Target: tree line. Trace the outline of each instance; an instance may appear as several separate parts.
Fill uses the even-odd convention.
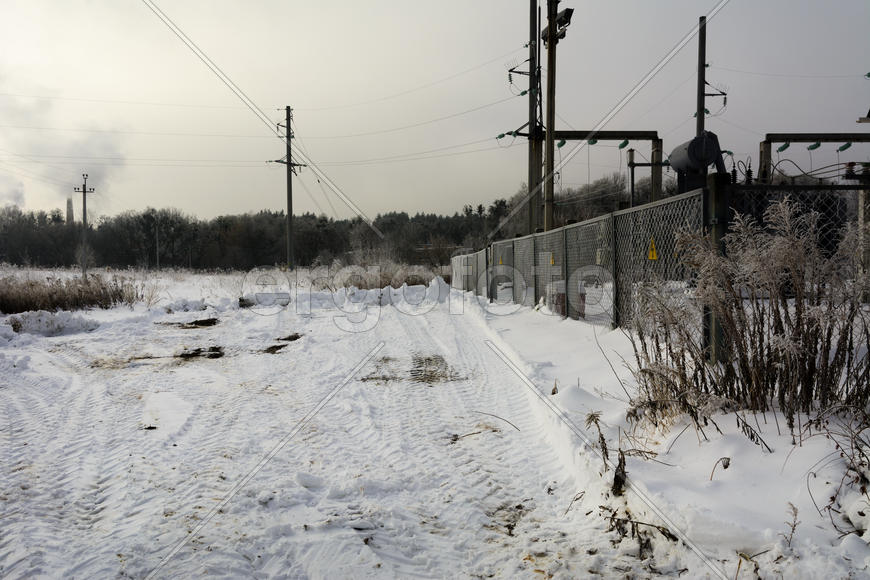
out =
[[[267,211],[200,219],[172,208],[129,211],[113,216],[102,216],[88,226],[86,247],[81,245],[82,229],[81,223],[67,223],[60,208],[49,211],[25,211],[13,204],[0,208],[0,262],[46,267],[73,266],[80,263],[83,256],[93,265],[117,268],[183,267],[197,269],[248,269],[257,266],[286,263],[285,215],[283,211]],[[423,213],[390,212],[378,215],[372,223],[383,235],[383,239],[360,218],[338,219],[308,213],[293,217],[295,265],[331,264],[335,259],[347,264],[364,264],[390,260],[395,262],[434,265],[447,264],[455,251],[465,248],[478,249],[488,244],[490,233],[497,229],[496,240],[527,233],[526,188],[524,184],[511,198],[497,199],[489,205],[463,206],[462,211],[446,216]],[[583,187],[556,193],[555,214],[556,225],[586,219],[626,206],[627,196],[624,177],[614,174]],[[644,185],[642,181],[636,189],[642,192]]]

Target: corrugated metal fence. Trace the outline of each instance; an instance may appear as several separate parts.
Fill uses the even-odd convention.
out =
[[[688,282],[687,273],[675,255],[675,234],[682,229],[700,230],[703,223],[703,190],[697,190],[636,208],[617,212],[547,232],[495,243],[477,253],[454,256],[451,261],[453,288],[472,291],[500,303],[513,302],[531,307],[543,301],[551,310],[565,316],[601,324],[619,325],[628,321],[632,315],[634,293],[637,284],[654,277],[681,286]]]

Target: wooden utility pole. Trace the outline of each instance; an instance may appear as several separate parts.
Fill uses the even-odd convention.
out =
[[[81,188],[75,187],[73,191],[82,193],[82,202],[83,206],[82,213],[81,257],[82,279],[87,280],[87,212],[86,199],[87,193],[92,193],[95,191],[93,187],[88,188],[87,184],[88,174],[83,174],[83,184]]]
[[[705,126],[705,103],[706,81],[705,77],[706,59],[706,17],[702,15],[699,19],[699,30],[698,35],[699,41],[697,87],[696,129],[696,137],[700,137],[704,134]],[[702,169],[702,177],[704,180],[707,173],[707,168]]]
[[[293,120],[293,109],[288,105],[286,109],[287,137],[287,270],[292,269],[294,264],[293,247],[293,151],[290,145],[293,134],[293,126],[290,124]]]
[[[543,137],[538,115],[538,105],[540,98],[540,72],[538,62],[540,50],[540,36],[538,21],[539,15],[538,0],[530,0],[530,7],[529,20],[530,24],[529,39],[529,119],[528,186],[529,197],[528,204],[528,234],[534,233],[539,224],[541,174]]]
[[[292,108],[286,105],[285,131],[286,154],[284,159],[274,161],[286,165],[287,210],[286,221],[286,248],[287,266],[288,270],[294,268],[293,223],[292,186],[292,177],[295,173],[295,168],[306,166],[303,164],[292,163],[292,149],[291,144],[293,135],[292,126]]]
[[[550,231],[554,226],[554,141],[555,119],[555,91],[556,69],[557,23],[557,6],[558,0],[547,0],[547,18],[548,22],[547,31],[547,99],[546,122],[546,138],[545,142],[546,152],[546,170],[544,200],[544,231]]]

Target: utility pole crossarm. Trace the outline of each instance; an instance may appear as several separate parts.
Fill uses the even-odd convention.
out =
[[[658,139],[657,131],[637,131],[630,130],[626,131],[610,130],[599,131],[585,130],[555,130],[553,133],[555,139],[563,139],[568,141],[577,140],[588,140],[593,138],[601,141],[606,140],[617,141],[621,141],[625,139],[634,140],[652,141]]]
[[[772,143],[777,143],[792,142],[796,143],[805,142],[811,143],[818,142],[822,143],[845,142],[870,142],[870,131],[854,133],[851,132],[845,133],[769,133],[765,135],[765,142]]]

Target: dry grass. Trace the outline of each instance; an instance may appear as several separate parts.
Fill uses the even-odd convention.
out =
[[[74,310],[97,307],[110,308],[118,304],[132,305],[143,299],[143,285],[127,278],[114,275],[104,277],[94,273],[84,282],[80,278],[45,276],[36,278],[8,275],[0,278],[0,313],[9,314],[40,310],[52,311],[63,310]]]
[[[793,433],[795,416],[843,404],[864,408],[870,401],[870,311],[861,298],[870,286],[867,274],[857,273],[862,249],[870,238],[851,227],[842,231],[838,247],[827,254],[820,247],[819,215],[786,200],[768,208],[763,225],[738,215],[725,239],[728,255],[722,256],[712,248],[709,239],[697,233],[680,235],[679,245],[682,260],[696,275],[697,287],[690,293],[676,293],[663,282],[646,284],[638,294],[634,341],[640,394],[636,413],[666,423],[678,414],[689,413],[696,422],[705,416],[703,408],[730,402],[749,410],[781,409]],[[701,339],[700,314],[703,307],[713,312],[721,322],[725,348],[724,363],[710,364]]]

